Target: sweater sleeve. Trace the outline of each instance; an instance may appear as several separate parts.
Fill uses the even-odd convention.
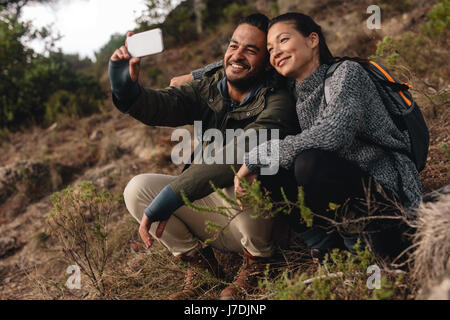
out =
[[[307,129],[296,135],[290,135],[282,140],[272,140],[264,143],[253,149],[246,157],[246,161],[261,166],[271,160],[276,162],[278,157],[269,157],[269,159],[264,159],[262,155],[270,155],[273,150],[278,149],[280,166],[287,169],[291,168],[297,155],[303,151],[310,149],[317,149],[329,151],[335,151],[351,145],[362,121],[363,117],[363,106],[367,100],[367,88],[374,86],[368,75],[359,64],[350,62],[344,62],[337,68],[330,81],[330,91],[331,95],[330,100],[317,119],[311,128]],[[252,165],[250,170],[255,171],[255,165]]]
[[[206,66],[199,69],[197,69],[191,72],[192,75],[194,80],[198,80],[202,78],[205,74],[206,73],[217,68],[219,68],[223,66],[223,60],[222,60],[206,65]]]

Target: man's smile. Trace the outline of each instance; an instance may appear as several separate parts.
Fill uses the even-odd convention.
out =
[[[233,69],[231,70],[236,71],[238,72],[244,70],[249,70],[250,68],[249,66],[244,64],[235,62],[232,62],[228,65]]]

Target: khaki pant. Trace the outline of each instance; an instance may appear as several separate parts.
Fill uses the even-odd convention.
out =
[[[252,211],[247,209],[242,212],[233,210],[233,215],[239,213],[224,230],[220,232],[217,238],[212,234],[205,231],[205,222],[209,220],[221,226],[226,226],[230,219],[214,212],[197,212],[186,206],[182,206],[171,215],[161,238],[156,238],[155,234],[158,222],[152,223],[150,230],[151,237],[160,241],[173,255],[178,256],[188,252],[200,246],[200,242],[210,238],[215,238],[209,245],[220,250],[239,253],[245,248],[252,255],[262,257],[272,256],[274,249],[271,241],[272,219],[251,218]],[[124,198],[127,209],[136,220],[140,222],[145,209],[163,188],[177,177],[160,174],[142,174],[135,177],[129,182],[124,191]],[[216,193],[213,193],[193,203],[196,205],[214,208],[221,206],[231,207]],[[228,196],[234,199],[234,186],[221,190]]]

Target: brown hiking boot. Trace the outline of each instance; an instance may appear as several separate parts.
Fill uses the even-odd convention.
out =
[[[197,250],[192,256],[183,255],[178,258],[184,262],[189,263],[189,268],[186,273],[183,285],[182,291],[174,293],[167,298],[173,300],[182,300],[192,298],[198,296],[201,292],[202,285],[198,284],[200,277],[197,269],[208,271],[214,276],[217,277],[223,276],[222,275],[221,269],[214,255],[213,251],[211,247],[207,247],[202,249]]]
[[[257,289],[258,283],[258,278],[264,270],[266,265],[269,261],[267,258],[255,257],[251,255],[243,248],[244,255],[243,256],[243,263],[236,275],[231,285],[230,285],[223,290],[220,295],[220,300],[230,300],[237,299],[241,298],[243,293],[247,293],[248,294],[253,292]]]

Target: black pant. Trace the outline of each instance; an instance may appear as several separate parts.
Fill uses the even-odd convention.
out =
[[[349,230],[333,227],[333,224],[318,217],[322,215],[335,221],[340,222],[344,215],[351,210],[354,219],[369,215],[369,207],[373,215],[394,215],[396,210],[390,202],[395,199],[390,193],[377,187],[375,181],[355,164],[351,162],[338,157],[336,153],[318,150],[309,150],[299,154],[296,158],[293,170],[289,171],[281,168],[277,175],[271,176],[260,176],[261,183],[271,194],[271,198],[275,201],[283,201],[279,187],[283,188],[289,200],[296,202],[298,193],[298,186],[302,186],[305,197],[305,205],[311,209],[318,216],[314,216],[314,226],[326,229],[335,229],[344,236],[349,237]],[[406,246],[405,241],[402,236],[404,226],[396,220],[382,220],[376,219],[357,227],[367,235],[375,250],[382,255],[395,255]],[[304,232],[307,228],[302,224],[298,211],[286,216],[288,222],[296,232]],[[329,210],[330,202],[341,206],[337,211]],[[369,189],[371,201],[369,206],[366,200]],[[354,234],[355,238],[360,235]],[[374,206],[378,209],[373,210]]]

